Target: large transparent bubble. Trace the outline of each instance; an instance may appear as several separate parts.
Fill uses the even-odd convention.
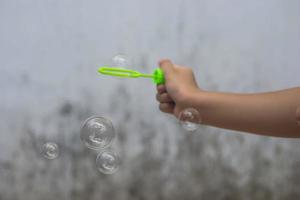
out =
[[[46,143],[42,146],[41,153],[44,157],[51,160],[57,158],[59,155],[59,149],[57,144],[55,143],[49,142],[47,143]]]
[[[81,139],[85,146],[91,149],[97,150],[98,149],[102,149],[108,147],[111,143],[115,136],[115,134],[113,126],[111,121],[103,117],[91,117],[86,120],[82,126],[81,129],[80,135]]]
[[[102,152],[97,156],[96,161],[96,166],[98,171],[105,174],[112,174],[116,172],[119,168],[120,164],[121,164],[120,157],[117,152],[111,150],[107,150]]]
[[[190,132],[196,131],[199,127],[200,122],[201,124],[201,119],[199,111],[193,108],[187,108],[183,110],[182,110],[179,115],[178,120],[179,118],[179,122],[183,129]]]

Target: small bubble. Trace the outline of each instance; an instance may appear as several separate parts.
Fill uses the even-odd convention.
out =
[[[102,152],[97,156],[96,161],[96,166],[99,172],[103,173],[104,174],[112,174],[116,172],[119,168],[121,161],[120,162],[120,157],[117,152],[111,150],[107,150]]]
[[[45,143],[42,147],[42,151],[41,152],[44,157],[51,160],[57,158],[59,154],[59,149],[57,144],[56,143],[48,142],[49,143]]]
[[[178,120],[179,118],[179,122],[183,129],[185,129],[187,131],[192,132],[198,129],[199,127],[199,123],[201,123],[201,119],[199,111],[193,108],[187,108],[183,110],[182,110],[179,115]]]
[[[111,143],[115,136],[115,134],[113,126],[111,121],[103,117],[91,117],[86,120],[83,125],[80,132],[80,137],[82,141],[88,148],[96,150],[108,147]]]
[[[112,67],[120,67],[125,68],[130,66],[131,64],[131,62],[129,58],[125,55],[119,54],[120,55],[116,55],[112,58],[111,63]]]

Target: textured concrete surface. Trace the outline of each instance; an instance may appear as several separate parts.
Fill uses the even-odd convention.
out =
[[[189,66],[194,69],[199,85],[207,90],[238,92],[258,92],[300,86],[300,2],[295,0],[212,1],[204,0],[163,0],[142,1],[138,0],[114,1],[47,0],[35,1],[0,0],[0,199],[8,200],[97,199],[287,199],[300,199],[300,159],[299,140],[281,139],[262,137],[203,126],[194,134],[186,134],[173,118],[158,111],[154,86],[149,80],[126,80],[99,76],[96,71],[98,66],[108,63],[113,55],[120,53],[126,54],[132,58],[133,68],[146,72],[151,72],[160,58],[168,57],[176,63]],[[119,172],[110,176],[98,174],[94,166],[96,153],[85,149],[80,142],[79,129],[82,121],[93,115],[107,116],[114,123],[118,136],[113,148],[120,152],[123,162]],[[52,161],[45,160],[39,153],[40,146],[46,141],[55,141],[60,147],[60,157]]]

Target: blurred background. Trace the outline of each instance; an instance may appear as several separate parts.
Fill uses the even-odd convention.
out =
[[[102,76],[97,73],[97,67],[108,63],[115,54],[124,54],[131,58],[132,68],[150,74],[160,58],[170,58],[175,63],[192,67],[202,89],[213,91],[249,93],[283,89],[300,85],[300,2],[296,0],[254,0],[250,1],[230,0],[157,0],[147,1],[133,0],[91,1],[71,0],[26,0],[0,0],[0,200],[73,200],[120,199],[124,200],[179,199],[300,199],[300,140],[264,137],[203,126],[195,133],[188,133],[181,128],[176,119],[160,112],[155,97],[155,85],[148,79],[124,79]],[[112,175],[103,175],[96,170],[95,161],[97,153],[84,147],[79,138],[80,127],[84,120],[93,115],[105,116],[112,121],[118,135],[112,147],[121,154],[122,164],[118,172]],[[57,159],[47,161],[40,153],[40,147],[47,141],[56,142],[61,153]]]

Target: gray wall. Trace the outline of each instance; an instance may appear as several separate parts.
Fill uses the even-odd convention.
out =
[[[157,65],[158,59],[168,57],[176,63],[193,67],[200,86],[206,90],[238,92],[259,92],[299,86],[300,62],[300,2],[296,0],[254,0],[250,1],[228,0],[213,1],[209,0],[154,0],[150,1],[132,0],[107,1],[53,0],[0,0],[0,199],[28,200],[73,199],[232,199],[300,199],[300,157],[299,140],[282,139],[262,137],[203,126],[194,134],[185,134],[174,118],[159,112],[155,98],[155,86],[148,80],[127,80],[100,76],[96,71],[99,66],[108,63],[113,55],[122,53],[132,57],[133,68],[145,72],[151,72]],[[121,153],[123,164],[116,174],[108,176],[97,173],[94,164],[96,153],[83,148],[79,138],[79,129],[83,120],[92,115],[107,116],[114,124],[119,137],[112,147]],[[60,147],[60,157],[52,161],[45,160],[39,153],[40,146],[46,141],[55,141]]]

